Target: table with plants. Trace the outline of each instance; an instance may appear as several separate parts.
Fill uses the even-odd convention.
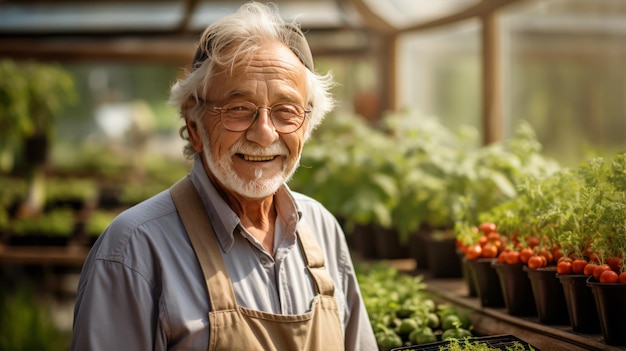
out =
[[[529,124],[520,122],[506,141],[477,146],[472,129],[449,130],[435,120],[409,112],[386,115],[375,128],[356,118],[334,118],[327,121],[309,143],[301,161],[302,165],[290,184],[292,188],[316,198],[338,217],[347,234],[348,244],[367,262],[392,262],[409,257],[417,263],[417,270],[400,273],[374,270],[372,277],[361,276],[363,292],[381,349],[427,345],[455,336],[478,338],[511,334],[539,350],[625,350],[625,293],[623,255],[626,250],[626,153],[622,152],[605,158],[592,158],[576,167],[566,168],[542,154],[542,147]],[[450,314],[462,317],[460,323],[443,323]],[[586,308],[581,313],[573,307],[578,305]]]
[[[517,187],[517,196],[475,217],[462,217],[456,222],[457,248],[464,274],[461,281],[445,279],[420,279],[419,284],[446,303],[469,310],[469,331],[473,336],[490,335],[502,333],[518,335],[529,345],[544,350],[626,350],[626,268],[623,263],[626,246],[626,153],[618,153],[611,159],[595,158],[572,169],[562,169],[546,177],[528,179]],[[446,340],[442,332],[437,340]],[[422,344],[409,338],[408,343]]]

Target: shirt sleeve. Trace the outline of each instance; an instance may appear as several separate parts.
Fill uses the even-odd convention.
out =
[[[74,326],[71,349],[76,351],[145,350],[160,350],[162,346],[156,347],[159,342],[155,337],[157,320],[156,305],[149,283],[142,274],[122,262],[113,260],[95,259],[85,268],[89,271],[79,288],[74,317]]]

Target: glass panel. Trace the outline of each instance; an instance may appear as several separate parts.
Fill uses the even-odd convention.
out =
[[[506,119],[512,124],[521,119],[529,121],[536,131],[546,153],[566,164],[574,165],[595,155],[610,157],[618,150],[626,149],[626,27],[626,2],[619,0],[554,0],[550,1],[535,1],[524,7],[514,7],[504,13],[501,21],[503,32],[506,100],[504,104]]]
[[[103,31],[112,29],[119,30],[147,30],[170,29],[178,25],[183,14],[183,2],[129,3],[92,3],[86,2],[84,3],[67,3],[55,4],[51,3],[23,4],[0,4],[0,31],[18,33],[22,31],[40,31],[44,33],[52,33],[60,31]]]
[[[459,25],[423,32],[418,32],[405,35],[399,40],[398,65],[398,106],[416,111],[421,114],[437,117],[448,128],[455,129],[461,126],[471,126],[480,131],[481,122],[480,25],[479,21],[471,20]]]
[[[389,23],[398,28],[434,20],[439,18],[448,16],[456,13],[478,3],[478,0],[444,0],[430,1],[408,0],[389,0],[385,1],[375,0],[363,0],[373,12],[379,15]]]
[[[341,10],[335,1],[323,0],[317,1],[285,1],[278,4],[279,10],[284,18],[288,20],[293,20],[297,18],[298,22],[305,28],[333,28],[342,25],[344,16],[342,15]],[[236,11],[245,1],[218,2],[212,1],[200,3],[194,14],[191,21],[190,28],[196,30],[202,30],[208,25],[223,17]]]

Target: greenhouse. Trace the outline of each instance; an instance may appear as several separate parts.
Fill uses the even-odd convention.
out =
[[[206,28],[217,28],[249,1],[221,0],[130,0],[126,1],[6,0],[0,2],[0,306],[0,350],[77,350],[113,347],[116,324],[138,328],[119,337],[147,333],[146,343],[128,343],[131,349],[177,350],[206,349],[208,341],[217,349],[237,349],[240,344],[215,342],[212,290],[213,278],[197,245],[222,253],[221,266],[237,299],[235,308],[279,319],[315,315],[329,277],[334,308],[338,310],[346,350],[368,350],[369,337],[379,350],[626,350],[626,96],[626,2],[622,0],[274,0],[282,25],[273,45],[237,34],[262,23],[251,22],[203,37]],[[296,342],[267,328],[250,349],[297,349]],[[202,225],[212,240],[196,239],[181,206],[205,208]],[[131,271],[123,280],[106,282],[108,272],[94,261],[117,263]],[[280,163],[281,181],[269,190],[256,188]],[[267,201],[271,199],[261,231],[247,210],[266,211]],[[197,204],[183,188],[192,181],[200,194]],[[292,231],[297,254],[282,253]],[[318,278],[314,259],[321,249],[323,278]],[[221,240],[234,220],[231,248]],[[122,226],[137,222],[136,233],[126,237]],[[321,349],[333,349],[330,335],[323,333]],[[142,316],[153,318],[145,331],[138,326]],[[114,244],[126,240],[126,252],[114,251]],[[184,332],[167,329],[180,318]],[[196,273],[198,279],[189,287],[184,280]],[[97,323],[103,329],[100,336],[89,328]],[[150,293],[137,290],[145,279]],[[211,159],[222,152],[233,160]],[[310,239],[304,232],[307,225],[315,230]],[[126,303],[115,308],[108,304],[117,299]],[[271,62],[257,72],[254,64]],[[177,243],[176,227],[185,235]],[[322,120],[317,110],[328,107]]]

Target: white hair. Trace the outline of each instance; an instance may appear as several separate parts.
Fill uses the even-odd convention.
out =
[[[234,67],[235,63],[250,58],[261,45],[270,42],[281,42],[293,51],[306,68],[306,107],[311,109],[309,121],[304,134],[304,141],[308,140],[312,132],[321,122],[326,114],[333,109],[335,102],[330,90],[334,84],[331,74],[319,75],[314,71],[308,45],[296,22],[286,23],[280,16],[276,5],[252,2],[243,5],[235,13],[223,18],[206,28],[201,37],[193,67],[171,87],[169,104],[178,109],[181,117],[189,119],[201,127],[201,119],[204,115],[204,107],[198,100],[205,97],[212,81],[213,70],[217,67]],[[180,135],[188,141],[183,152],[187,158],[192,158],[196,152],[189,143],[186,124],[180,131]]]

